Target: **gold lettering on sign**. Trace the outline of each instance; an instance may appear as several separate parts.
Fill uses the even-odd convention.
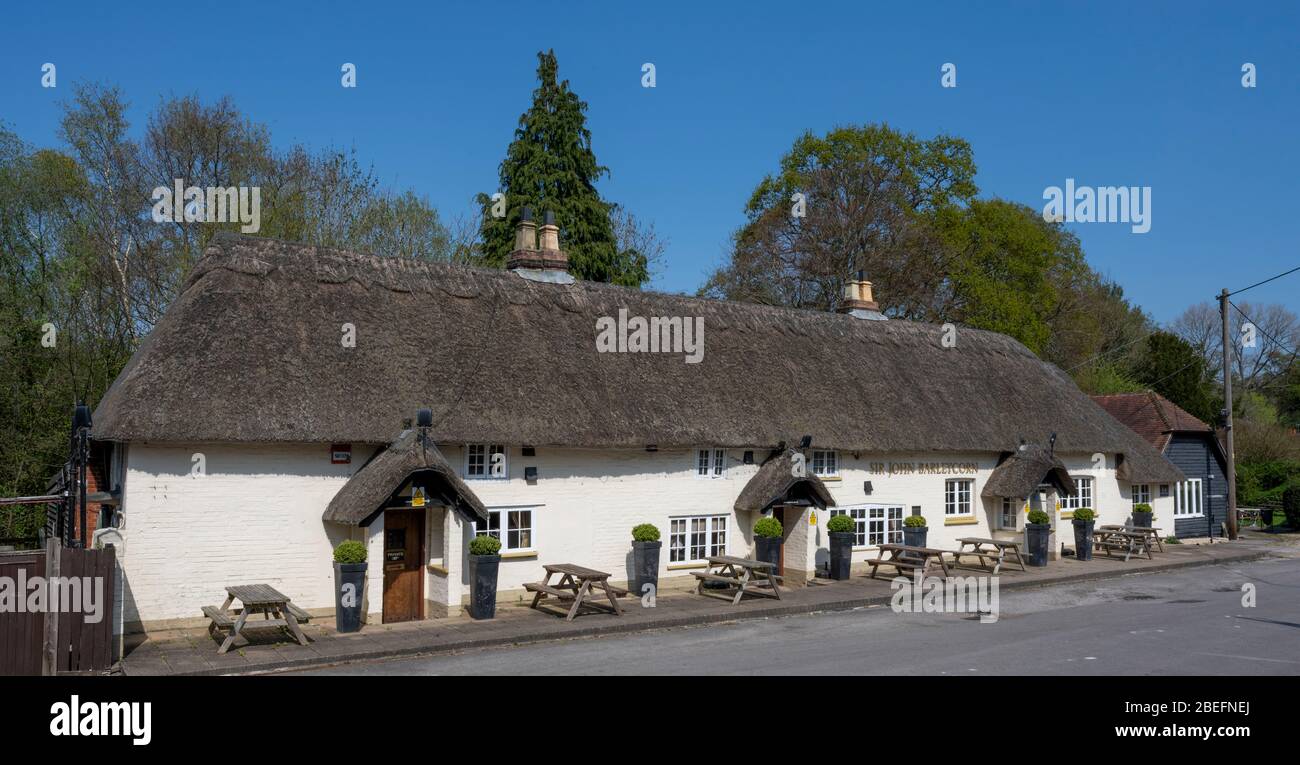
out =
[[[874,473],[885,473],[891,475],[935,475],[974,474],[978,472],[978,464],[970,462],[892,462],[888,463],[875,462],[869,463],[868,471]]]

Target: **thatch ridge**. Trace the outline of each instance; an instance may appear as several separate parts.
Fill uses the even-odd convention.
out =
[[[597,448],[770,447],[791,433],[812,434],[821,447],[869,451],[1007,451],[1056,431],[1060,452],[1132,454],[1139,467],[1164,458],[1084,396],[1067,376],[1007,336],[960,328],[955,347],[944,347],[942,327],[903,321],[864,321],[842,315],[671,295],[587,282],[565,285],[536,283],[504,271],[376,256],[226,233],[215,238],[162,319],[95,411],[96,437],[107,440],[386,443],[395,424],[422,406],[434,409],[433,439],[442,443],[483,442]],[[596,318],[616,315],[621,307],[634,316],[701,316],[706,329],[703,362],[686,365],[682,354],[596,353]],[[346,321],[357,328],[357,347],[342,348],[340,328]]]

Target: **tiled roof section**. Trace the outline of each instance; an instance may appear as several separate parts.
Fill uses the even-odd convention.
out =
[[[1115,418],[1136,432],[1155,447],[1163,452],[1172,433],[1201,432],[1212,432],[1211,427],[1162,396],[1152,391],[1138,393],[1092,396],[1093,400]]]

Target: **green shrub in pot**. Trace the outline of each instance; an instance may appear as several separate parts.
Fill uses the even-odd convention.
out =
[[[653,598],[657,589],[657,581],[660,561],[661,539],[660,531],[654,524],[642,523],[632,528],[633,544],[633,565],[632,588],[635,595]]]

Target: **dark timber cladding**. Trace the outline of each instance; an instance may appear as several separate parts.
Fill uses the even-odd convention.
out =
[[[424,406],[433,408],[432,438],[439,443],[483,442],[578,447],[749,447],[774,445],[796,434],[812,434],[815,447],[861,451],[973,452],[1014,451],[1022,438],[1036,443],[1057,432],[1057,453],[1123,453],[1136,476],[1160,480],[1175,470],[1148,444],[1100,410],[1065,374],[1005,335],[960,328],[955,347],[944,347],[941,327],[904,321],[864,321],[850,316],[676,296],[587,282],[564,285],[533,282],[509,272],[352,253],[222,233],[215,238],[160,322],[107,393],[94,414],[97,439],[120,441],[324,442],[385,444],[395,436],[393,423]],[[620,308],[635,316],[701,317],[705,330],[702,362],[692,365],[675,353],[599,353],[596,346],[597,318],[617,316]],[[343,344],[344,324],[355,327],[355,348]]]

